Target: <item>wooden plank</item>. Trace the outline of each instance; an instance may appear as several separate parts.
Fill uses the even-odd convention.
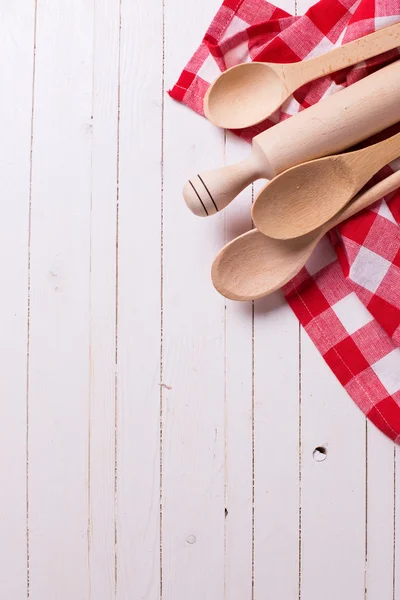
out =
[[[255,485],[254,578],[254,598],[260,600],[266,596],[292,598],[299,596],[301,560],[300,550],[301,536],[301,522],[300,503],[301,497],[299,463],[300,443],[300,402],[299,379],[300,364],[299,327],[297,320],[280,292],[255,303],[255,377],[254,442],[255,453],[254,462]],[[278,5],[293,15],[296,11],[296,2],[281,0]],[[263,186],[259,181],[256,186],[257,191]]]
[[[27,358],[26,354],[28,327],[28,246],[30,179],[30,156],[34,43],[34,2],[27,0],[14,5],[4,2],[0,8],[0,50],[3,58],[0,73],[0,88],[7,91],[0,98],[0,125],[1,129],[0,150],[0,177],[2,185],[2,218],[0,224],[0,268],[3,283],[0,301],[0,326],[1,330],[0,355],[0,376],[3,400],[0,406],[0,449],[1,459],[0,482],[1,486],[0,509],[0,597],[18,600],[26,597],[27,578],[26,477],[26,412]]]
[[[327,600],[343,597],[364,597],[365,580],[366,516],[365,421],[361,413],[335,378],[306,334],[302,331],[301,340],[301,538],[301,597],[310,598],[323,596]],[[309,0],[301,0],[297,5],[298,13],[304,13],[313,3]],[[322,453],[315,448],[322,447]]]
[[[72,0],[65,5],[42,2],[38,5],[32,187],[30,357],[29,384],[29,486],[30,576],[29,597],[33,600],[47,598],[87,600],[89,591],[88,554],[88,485],[89,334],[90,232],[92,112],[93,44],[93,4]]]
[[[367,599],[392,600],[393,596],[393,586],[394,556],[393,548],[394,540],[394,470],[395,460],[393,442],[379,431],[372,423],[368,423],[367,432],[367,468],[366,472],[367,482],[367,540],[366,581]]]
[[[226,598],[233,600],[252,600],[253,524],[253,318],[252,304],[226,301],[225,318],[226,383],[225,412],[225,462],[225,590]],[[226,243],[252,227],[251,216],[252,188],[249,187],[225,210]],[[228,132],[226,140],[226,163],[230,164],[245,159],[249,152],[249,145]]]
[[[159,597],[161,585],[160,570],[160,392],[161,378],[160,374],[161,314],[160,286],[161,264],[161,189],[162,105],[163,101],[162,74],[163,41],[162,24],[162,3],[122,2],[120,88],[119,169],[118,287],[117,406],[117,600],[134,600]]]
[[[259,600],[268,597],[297,598],[299,582],[299,398],[299,328],[296,318],[279,293],[255,303],[255,407],[254,411],[255,483],[254,584],[254,599]]]
[[[204,219],[191,215],[182,198],[183,183],[195,172],[223,164],[223,134],[206,121],[168,98],[165,105],[164,150],[164,180],[163,381],[172,388],[163,390],[163,475],[162,479],[163,527],[163,598],[172,599],[190,596],[191,600],[220,599],[224,594],[224,527],[225,522],[224,399],[225,395],[224,356],[224,301],[213,288],[210,279],[210,267],[214,257],[224,240],[223,214]],[[165,79],[167,89],[172,86],[188,58],[196,48],[219,4],[217,0],[189,5],[182,0],[170,0],[166,22],[166,46]]]
[[[90,274],[90,373],[91,393],[90,397],[89,498],[89,570],[91,599],[110,600],[115,598],[116,578],[115,517],[115,407],[116,304],[116,219],[117,197],[118,87],[119,57],[119,4],[108,0],[97,0],[95,5],[94,24],[94,62],[92,136],[92,176]]]
[[[308,598],[324,597],[328,600],[336,600],[341,597],[358,598],[364,597],[365,578],[366,518],[365,420],[361,412],[334,377],[307,335],[303,332],[301,337],[302,353],[301,386],[302,394],[301,427],[302,431],[301,494],[301,526],[302,546],[301,597]]]

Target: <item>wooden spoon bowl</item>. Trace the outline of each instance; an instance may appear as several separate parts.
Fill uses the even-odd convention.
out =
[[[214,287],[224,296],[230,299],[242,301],[258,299],[279,289],[297,274],[311,254],[319,240],[314,233],[289,241],[269,238],[255,229],[236,238],[224,247],[215,260],[212,266],[211,275]]]
[[[359,195],[331,220],[318,229],[303,236],[286,241],[267,237],[255,229],[240,236],[228,243],[219,253],[214,260],[211,271],[211,276],[214,287],[225,297],[234,300],[245,301],[258,299],[279,289],[294,277],[306,263],[320,240],[326,232],[396,189],[400,186],[400,171],[397,171]]]
[[[284,239],[290,239],[307,234],[325,223],[343,208],[364,186],[378,171],[400,155],[400,133],[387,139],[363,149],[338,155],[329,156],[304,163],[287,170],[279,175],[263,188],[255,200],[252,210],[253,220],[257,229],[269,237]]]
[[[243,128],[249,125],[249,119],[253,125],[260,122],[269,115],[276,111],[279,107],[291,93],[287,88],[281,74],[282,70],[281,65],[277,65],[266,63],[253,62],[235,66],[225,71],[207,91],[204,101],[204,111],[207,118],[212,122],[235,128]]]
[[[209,88],[204,99],[204,111],[207,118],[217,126],[232,129],[247,127],[261,122],[277,111],[296,89],[309,82],[393,49],[400,45],[400,23],[396,23],[325,53],[307,60],[288,64],[255,62],[237,65],[222,73]]]

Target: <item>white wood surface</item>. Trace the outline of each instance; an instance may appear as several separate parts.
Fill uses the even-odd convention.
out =
[[[27,530],[27,471],[26,467],[27,405],[27,349],[28,327],[28,251],[29,229],[31,131],[34,33],[34,4],[29,0],[25,0],[16,5],[12,3],[0,4],[0,42],[1,56],[0,79],[2,89],[7,89],[7,94],[1,94],[0,126],[2,133],[0,137],[0,176],[3,192],[1,203],[4,214],[0,222],[0,266],[3,282],[0,304],[1,351],[0,376],[2,391],[2,401],[0,405],[0,483],[1,487],[0,504],[0,550],[1,558],[0,581],[0,596],[6,598],[25,598],[27,586],[28,541]]]
[[[29,331],[28,398],[27,523],[29,530],[29,597],[35,600],[46,596],[54,598],[62,593],[78,600],[86,598],[90,588],[88,564],[88,433],[90,357],[89,333],[91,163],[91,132],[93,61],[93,11],[79,0],[72,0],[64,7],[44,2],[38,3],[34,92],[31,200],[30,273],[30,324]]]
[[[160,553],[160,424],[162,355],[161,282],[162,135],[162,4],[122,2],[119,79],[119,103],[120,109],[118,154],[114,155],[118,168],[118,217],[116,297],[117,307],[116,341],[117,384],[115,441],[117,450],[115,491],[116,507],[116,541],[115,597],[121,600],[158,597],[161,588]]]
[[[97,0],[93,21],[93,60],[92,107],[88,132],[92,140],[91,155],[90,242],[90,275],[89,302],[90,318],[89,359],[90,379],[88,429],[88,550],[89,590],[92,598],[113,598],[115,589],[116,558],[115,543],[116,532],[115,473],[116,421],[116,373],[115,368],[116,338],[116,216],[118,164],[116,158],[118,146],[118,106],[119,32],[120,13],[118,4]]]
[[[254,433],[253,429],[254,417],[254,316],[252,304],[240,304],[231,302],[226,304],[225,315],[225,389],[224,400],[225,422],[225,597],[234,600],[251,600],[253,585],[254,538],[253,531],[254,509],[253,503],[254,497],[253,481],[254,477]],[[224,218],[225,237],[227,241],[251,228],[250,210],[252,198],[252,190],[250,186],[240,197],[227,208]],[[244,159],[248,150],[234,135],[227,134],[225,157],[228,164]]]
[[[217,9],[220,0],[148,2],[73,0],[63,3],[46,0],[6,0],[0,5],[1,95],[0,174],[3,216],[0,226],[0,262],[3,284],[0,300],[2,400],[0,426],[0,597],[5,600],[205,600],[339,600],[400,600],[399,453],[392,443],[367,422],[335,379],[279,294],[250,305],[225,301],[210,285],[210,264],[216,252],[227,241],[250,227],[250,187],[225,212],[205,220],[194,217],[182,201],[182,186],[190,173],[240,160],[249,152],[245,143],[222,132],[168,97],[165,91],[172,86]],[[279,5],[294,13],[295,0],[282,0]],[[309,4],[296,1],[299,13]]]

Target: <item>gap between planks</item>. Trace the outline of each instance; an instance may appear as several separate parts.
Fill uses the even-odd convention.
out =
[[[159,588],[160,600],[163,598],[163,407],[164,395],[163,372],[164,344],[164,142],[165,110],[165,4],[165,0],[161,0],[162,51],[161,62],[161,135],[160,158],[160,351],[159,374],[160,387],[159,398],[159,468],[160,472],[159,479],[159,563],[160,581]]]
[[[27,261],[28,265],[27,292],[27,319],[26,372],[26,435],[25,442],[26,446],[25,450],[26,454],[26,488],[25,492],[26,496],[26,590],[28,600],[30,596],[30,545],[29,522],[29,394],[30,390],[29,386],[30,378],[30,327],[31,305],[31,236],[32,214],[32,192],[33,170],[33,151],[34,129],[35,101],[36,63],[37,21],[38,1],[35,0],[34,10],[33,33],[33,52],[32,75],[31,104],[30,156],[29,177],[29,198],[28,221],[28,238]]]

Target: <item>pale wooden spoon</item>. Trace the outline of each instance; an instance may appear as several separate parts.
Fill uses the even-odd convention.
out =
[[[317,230],[295,239],[286,241],[270,238],[255,229],[239,236],[222,248],[213,263],[211,271],[212,282],[217,291],[227,298],[242,301],[254,300],[267,295],[279,289],[298,273],[311,255],[319,241],[327,231],[396,189],[400,186],[400,171],[397,171],[355,198],[338,214],[332,219]]]
[[[220,127],[232,129],[241,128],[259,123],[275,112],[293,92],[304,84],[400,46],[400,23],[397,23],[327,52],[320,56],[301,62],[285,64],[256,62],[240,64],[230,68],[221,74],[208,89],[204,99],[204,111],[207,118],[214,124]]]
[[[256,228],[265,235],[279,239],[289,239],[304,235],[320,226],[331,218],[348,203],[377,172],[400,155],[400,133],[387,139],[357,151],[324,157],[295,166],[281,173],[265,186],[258,195],[252,207],[252,216]]]

